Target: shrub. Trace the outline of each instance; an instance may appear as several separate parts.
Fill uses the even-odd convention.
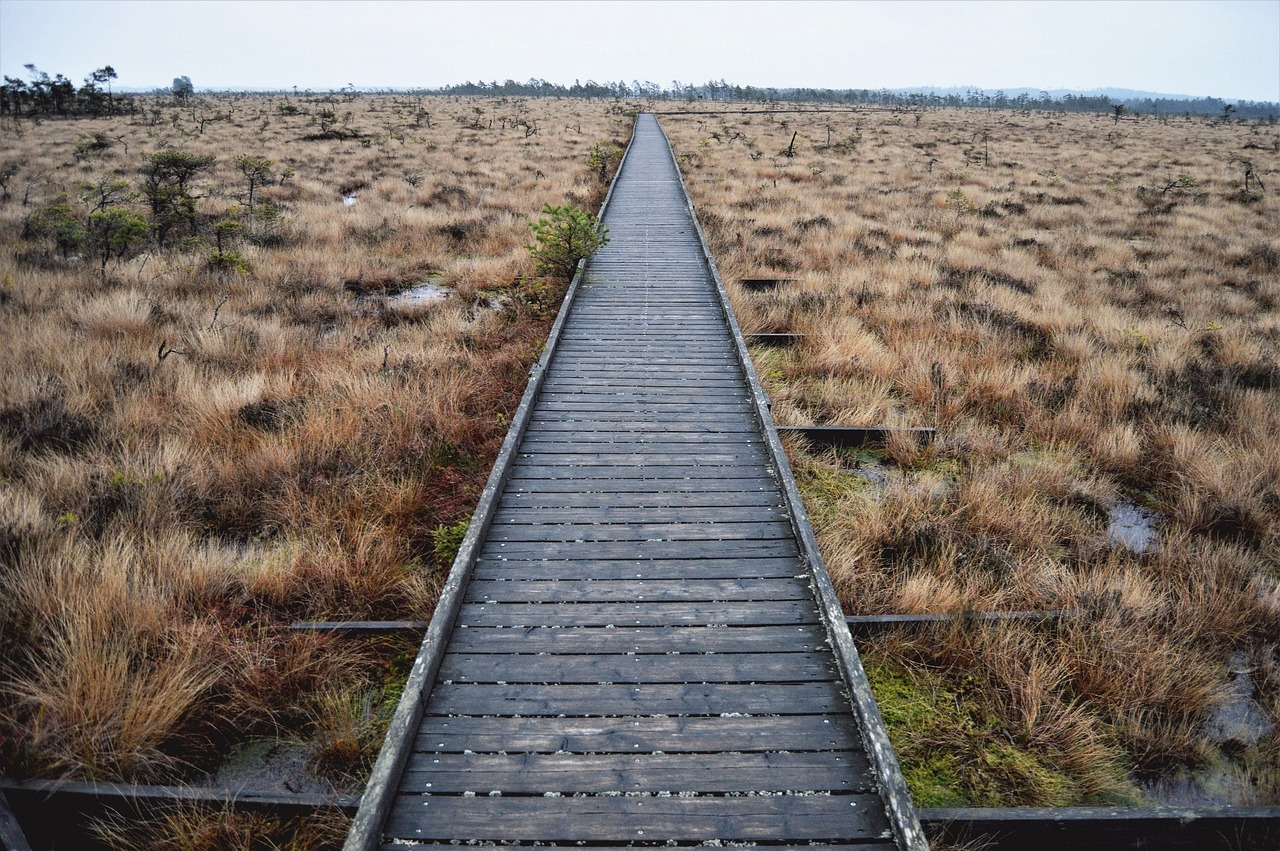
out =
[[[592,256],[602,246],[608,243],[607,228],[599,228],[595,216],[569,205],[556,206],[548,204],[541,210],[545,217],[531,224],[537,244],[526,246],[536,260],[536,274],[541,275],[556,275],[567,281],[572,279],[579,261]]]
[[[439,564],[446,568],[450,567],[455,559],[465,537],[469,526],[469,520],[463,520],[448,526],[439,524],[432,534],[434,553]]]
[[[596,173],[601,183],[608,183],[610,172],[620,163],[623,155],[623,149],[615,143],[606,141],[596,143],[588,153],[587,158],[587,166]]]

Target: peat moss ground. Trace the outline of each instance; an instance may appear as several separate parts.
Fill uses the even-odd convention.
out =
[[[893,439],[879,456],[813,452],[794,441],[787,448],[845,610],[857,614],[1071,609],[1084,614],[1043,624],[992,624],[870,638],[861,645],[915,793],[924,801],[983,804],[1081,804],[1136,800],[1264,805],[1279,802],[1275,731],[1280,712],[1280,417],[1280,248],[1273,223],[1280,217],[1280,130],[1265,122],[964,110],[739,113],[727,104],[723,113],[662,117],[744,331],[807,334],[791,349],[752,346],[779,424],[926,426],[938,430],[932,444]],[[791,282],[768,292],[749,292],[738,280],[782,277]]]
[[[0,655],[0,767],[11,776],[206,784],[233,752],[269,773],[270,754],[300,748],[314,783],[357,791],[376,751],[415,641],[374,642],[290,631],[292,620],[426,619],[563,295],[565,281],[537,278],[528,249],[531,223],[548,203],[595,210],[606,188],[591,149],[625,144],[632,123],[624,103],[334,95],[135,98],[133,112],[97,119],[0,120],[6,181],[0,207]],[[250,847],[262,821],[184,810],[149,840],[130,832],[119,847]],[[428,281],[444,297],[402,308],[388,298]]]

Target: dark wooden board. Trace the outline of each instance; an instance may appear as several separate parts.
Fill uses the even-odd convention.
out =
[[[514,542],[487,542],[481,550],[480,557],[485,559],[512,560],[556,560],[560,559],[591,560],[696,558],[795,557],[798,553],[795,540],[789,538],[776,540],[661,541],[556,543]]]
[[[681,447],[689,451],[732,449],[743,447],[761,447],[764,443],[751,432],[693,432],[675,433],[663,431],[647,433],[625,430],[577,430],[567,434],[562,431],[540,429],[531,434],[527,434],[521,444],[522,451],[567,452],[571,453],[601,451],[601,447],[626,447],[623,451],[653,453]]]
[[[824,842],[820,847],[826,851],[882,851],[893,846],[889,840],[876,841],[869,840],[865,842],[846,843],[842,842]],[[421,849],[438,848],[452,844],[446,841],[434,842],[419,842],[399,839],[394,842],[382,845],[378,851],[421,851]],[[618,851],[619,847],[663,847],[657,846],[630,845],[625,846],[611,845],[589,845],[575,842],[568,846],[554,845],[536,846],[546,848],[571,847],[576,851]],[[769,851],[815,851],[815,845],[781,845],[772,843],[767,846],[755,846],[765,848]],[[680,848],[723,848],[718,842],[704,845],[684,845]]]
[[[574,560],[505,560],[482,559],[476,563],[474,578],[481,580],[579,580],[589,578],[599,581],[631,579],[736,579],[794,577],[809,578],[795,558],[780,557],[776,558],[727,558],[631,560],[598,560],[587,564]]]
[[[567,514],[586,517],[608,517],[610,513],[643,509],[658,511],[657,517],[664,517],[663,512],[696,511],[736,506],[741,508],[776,507],[781,500],[776,491],[764,490],[744,491],[673,491],[653,493],[633,492],[615,493],[522,491],[507,491],[500,504],[500,511],[549,510],[573,509]],[[589,514],[583,509],[596,509]]]
[[[697,754],[414,754],[408,762],[400,790],[438,795],[471,792],[485,796],[495,791],[510,794],[635,792],[639,791],[719,793],[791,790],[810,792],[868,792],[874,788],[865,754],[849,751],[820,751],[799,753]]]
[[[696,542],[738,540],[775,540],[788,538],[792,530],[788,522],[775,520],[735,521],[736,522],[646,523],[508,523],[491,525],[487,539],[490,544],[505,542],[641,542],[674,541]]]
[[[727,451],[719,450],[684,451],[674,448],[645,453],[609,451],[605,450],[568,452],[529,451],[522,448],[517,463],[528,467],[541,466],[596,467],[618,468],[664,466],[720,467],[726,466],[749,467],[758,472],[766,462],[763,452],[757,447],[742,446]]]
[[[464,603],[458,614],[458,623],[462,625],[504,627],[527,626],[662,626],[723,624],[728,625],[779,625],[817,623],[817,613],[812,600],[768,601],[707,603],[685,602],[604,603]]]
[[[726,713],[766,714],[826,714],[848,710],[849,705],[839,685],[827,681],[790,684],[697,684],[535,685],[465,684],[437,682],[429,698],[426,711],[431,714],[502,715],[578,715],[587,716],[657,714],[719,715]]]
[[[474,797],[403,795],[397,800],[387,825],[386,836],[414,839],[500,840],[519,835],[528,841],[597,842],[684,840],[758,841],[779,840],[858,840],[885,837],[889,828],[879,799],[873,795],[641,797]]]
[[[851,715],[828,715],[740,715],[725,717],[665,716],[573,718],[543,717],[519,718],[498,717],[426,716],[413,746],[417,752],[440,753],[620,753],[699,753],[837,750],[859,740]]]
[[[682,476],[655,476],[638,479],[596,479],[589,481],[566,481],[540,474],[520,475],[514,470],[508,482],[506,493],[629,493],[635,494],[684,492],[697,493],[711,493],[778,492],[776,480],[767,476],[735,477],[732,481],[712,478],[694,478]]]
[[[666,387],[655,381],[647,385],[633,384],[618,386],[578,380],[556,382],[554,389],[543,392],[541,406],[561,401],[578,403],[596,401],[614,405],[641,404],[671,404],[705,406],[714,406],[740,402],[748,397],[742,387],[719,387],[680,382],[667,382]]]
[[[495,517],[494,525],[542,525],[555,524],[579,526],[588,526],[596,524],[646,524],[766,523],[787,522],[787,515],[782,509],[774,505],[747,506],[732,508],[727,506],[698,508],[682,506],[666,507],[624,508],[600,507],[575,509],[571,512],[560,509],[524,507],[502,507]]]
[[[791,653],[721,654],[717,653],[649,654],[495,654],[453,653],[446,655],[439,674],[442,680],[463,683],[591,684],[596,683],[688,683],[813,682],[837,680],[838,674],[828,653]]]
[[[704,652],[727,653],[774,652],[783,647],[799,650],[814,650],[827,646],[825,633],[817,624],[791,624],[785,625],[724,626],[592,627],[531,627],[501,628],[463,627],[455,631],[450,649],[456,652],[489,653],[651,653]]]
[[[764,468],[753,464],[733,465],[664,464],[657,463],[629,466],[589,466],[544,464],[533,459],[517,461],[512,472],[512,480],[529,479],[549,479],[562,482],[593,479],[608,482],[641,482],[647,480],[673,479],[696,480],[724,489],[737,486],[735,480],[757,480]],[[589,490],[592,485],[581,485],[580,489]]]
[[[732,387],[741,389],[745,386],[740,375],[726,366],[727,362],[716,362],[705,365],[683,364],[659,364],[639,362],[629,364],[607,363],[587,363],[574,359],[565,359],[556,362],[548,372],[557,385],[562,382],[603,383],[612,386],[635,384],[647,384],[670,380],[698,385],[708,385]]]
[[[724,579],[714,580],[680,579],[573,580],[539,581],[512,579],[505,581],[489,581],[473,578],[468,587],[466,600],[473,602],[504,601],[586,602],[591,601],[616,602],[655,600],[716,601],[787,600],[812,599],[812,594],[806,583],[792,578],[772,579]]]
[[[691,418],[687,420],[648,420],[631,417],[625,418],[584,417],[570,418],[559,416],[541,415],[534,413],[527,434],[534,435],[541,433],[560,432],[584,433],[598,431],[617,433],[628,432],[647,435],[676,434],[726,435],[749,434],[758,436],[753,419],[738,417],[727,419],[714,419],[706,417]]]

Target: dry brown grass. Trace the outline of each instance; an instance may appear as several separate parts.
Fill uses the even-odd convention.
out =
[[[1280,135],[1274,127],[1176,118],[1115,123],[1107,116],[944,111],[663,117],[744,329],[811,334],[796,351],[755,350],[780,423],[935,425],[936,444],[890,443],[888,483],[871,486],[857,468],[871,460],[789,447],[845,608],[855,613],[1080,608],[1087,616],[1055,626],[961,629],[933,641],[890,636],[866,646],[876,664],[941,671],[950,681],[981,684],[965,693],[997,715],[1009,738],[1087,782],[1067,799],[1137,798],[1132,782],[1216,758],[1201,728],[1228,680],[1226,658],[1241,649],[1274,669],[1280,590],[1280,263]],[[1140,554],[1108,539],[1108,511],[1119,500],[1136,502],[1158,517],[1157,545]],[[794,277],[795,283],[769,294],[749,294],[735,283],[743,277]],[[1251,160],[1271,191],[1244,193],[1238,156]],[[1011,784],[994,796],[978,783],[967,800],[1034,802]],[[953,740],[942,746],[960,764],[987,759]],[[893,730],[904,751],[920,753],[919,729]],[[1256,799],[1275,802],[1275,764]],[[1257,698],[1274,709],[1275,685],[1263,683]],[[1268,744],[1243,757],[1265,764]],[[781,155],[797,130],[796,156]]]
[[[371,647],[287,631],[292,619],[428,617],[449,553],[436,547],[435,532],[469,517],[558,304],[561,288],[530,281],[529,223],[547,203],[595,209],[604,192],[585,155],[598,140],[626,141],[630,121],[609,102],[364,98],[329,103],[299,98],[234,96],[132,117],[4,125],[6,156],[20,163],[12,197],[0,204],[0,324],[0,660],[0,752],[6,773],[148,781],[193,780],[245,737],[303,732],[328,775],[356,775],[379,744],[378,719],[403,672],[405,646]],[[23,237],[25,220],[65,194],[82,222],[89,215],[76,186],[115,178],[136,187],[143,155],[168,148],[219,157],[196,187],[201,242],[173,240],[109,264],[104,282],[93,257],[63,256],[49,240]],[[255,207],[273,214],[250,221],[244,211],[246,183],[231,161],[241,153],[274,160],[275,182],[256,190]],[[250,266],[246,273],[210,262],[212,224],[229,215],[247,223],[232,247]],[[384,296],[428,279],[453,290],[444,302],[411,310],[390,309]],[[97,130],[117,141],[99,157],[74,158],[76,140]],[[323,137],[307,114],[335,108],[343,131]],[[192,115],[229,114],[200,128]],[[512,124],[517,116],[538,127],[536,135]]]

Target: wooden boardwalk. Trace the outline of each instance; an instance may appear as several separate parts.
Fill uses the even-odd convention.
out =
[[[460,841],[600,847],[733,843],[851,848],[926,847],[812,537],[759,387],[657,120],[644,114],[605,207],[611,239],[572,288],[456,563],[348,840],[348,849],[394,849]]]

